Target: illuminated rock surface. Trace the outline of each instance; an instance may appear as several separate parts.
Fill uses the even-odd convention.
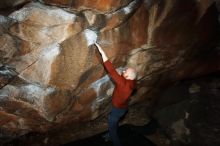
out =
[[[0,45],[0,112],[1,138],[3,142],[28,133],[44,133],[44,139],[40,138],[33,141],[35,143],[48,145],[61,144],[74,140],[94,135],[107,129],[106,117],[111,105],[111,96],[114,86],[102,66],[99,54],[91,44],[96,39],[104,49],[115,66],[119,70],[128,65],[136,68],[138,72],[138,90],[131,98],[131,109],[123,122],[136,125],[142,125],[148,122],[152,107],[157,100],[156,96],[162,87],[181,80],[205,75],[219,70],[219,54],[216,48],[218,17],[217,10],[214,1],[199,1],[195,0],[177,1],[172,0],[168,1],[132,0],[101,0],[49,0],[29,1],[21,0],[16,3],[12,1],[1,2],[0,30],[1,34]]]

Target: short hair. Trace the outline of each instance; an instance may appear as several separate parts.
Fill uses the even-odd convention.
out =
[[[137,76],[137,72],[134,68],[130,67],[126,69],[129,70],[130,70],[130,79],[132,80],[136,79]]]

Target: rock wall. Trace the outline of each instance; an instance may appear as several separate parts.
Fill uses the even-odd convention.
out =
[[[0,17],[0,30],[1,34],[0,47],[0,107],[1,139],[9,139],[32,132],[47,133],[48,138],[45,142],[40,136],[35,142],[47,145],[64,143],[70,140],[89,136],[106,129],[106,116],[109,110],[111,97],[114,86],[103,67],[99,55],[94,46],[90,46],[90,40],[97,40],[104,49],[112,62],[118,70],[122,69],[126,66],[131,66],[136,68],[138,72],[138,91],[130,98],[131,109],[124,122],[140,125],[146,123],[152,107],[157,99],[153,97],[161,87],[176,81],[206,74],[219,70],[219,55],[215,47],[218,33],[218,13],[214,2],[192,0],[180,1],[122,0],[118,1],[94,0],[90,1],[84,0],[51,0],[23,1],[0,3],[14,10],[9,14],[2,13]],[[55,136],[48,131],[57,131],[60,136]],[[91,32],[97,34],[97,38],[89,33]],[[65,132],[69,135],[63,139]],[[86,128],[86,132],[81,132]]]
[[[220,132],[215,129],[219,129],[219,122],[218,113],[220,112],[219,103],[219,74],[213,74],[208,76],[191,80],[181,82],[168,88],[161,96],[160,100],[155,108],[157,110],[154,115],[158,120],[160,124],[160,130],[164,131],[169,137],[169,141],[170,145],[180,146],[187,145],[202,145],[206,146],[211,145],[217,146],[220,142],[218,138]]]

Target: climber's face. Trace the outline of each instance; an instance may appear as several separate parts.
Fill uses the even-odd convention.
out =
[[[124,72],[123,70],[123,74],[122,74],[125,79],[130,80],[134,80],[136,77],[136,71],[132,68],[127,68]]]

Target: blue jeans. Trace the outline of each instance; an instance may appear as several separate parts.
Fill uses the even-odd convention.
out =
[[[121,118],[122,117],[126,114],[127,110],[128,109],[120,109],[113,107],[112,108],[108,118],[109,133],[114,145],[115,146],[121,146],[121,145],[118,134],[118,125],[119,121]]]

